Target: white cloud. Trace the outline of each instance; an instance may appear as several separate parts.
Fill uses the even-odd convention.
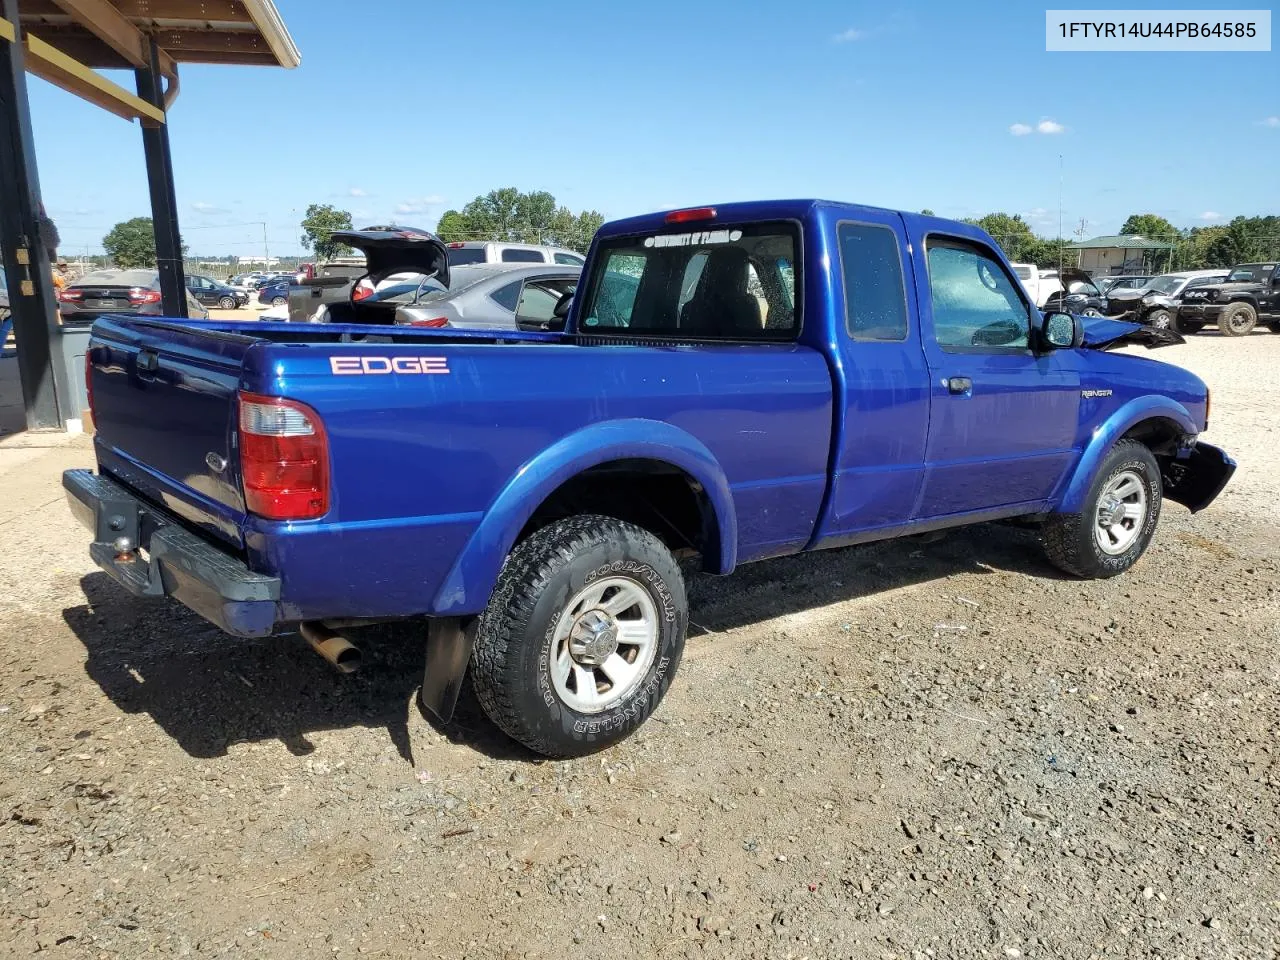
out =
[[[834,35],[832,39],[836,43],[843,43],[854,42],[865,38],[868,33],[864,30],[854,28],[850,28]]]
[[[199,213],[214,213],[219,211],[219,207],[211,203],[201,201],[192,203],[192,209]]]
[[[352,197],[365,197],[369,196],[368,191],[360,187],[351,187],[348,192],[348,195]]]
[[[1212,211],[1206,211],[1200,215],[1199,219],[1207,221],[1212,221],[1222,219],[1222,215],[1220,213]]]
[[[1051,135],[1063,133],[1066,130],[1064,126],[1050,119],[1045,119],[1038,124],[1036,129],[1041,134]]]
[[[443,197],[434,194],[423,197],[407,199],[397,204],[393,212],[399,215],[409,215],[426,213],[429,207],[440,205],[445,202]]]
[[[1014,123],[1009,128],[1009,132],[1013,135],[1019,137],[1027,135],[1033,132],[1033,128],[1027,124],[1019,123]]]
[[[1270,116],[1258,122],[1258,125],[1271,128],[1280,128],[1280,116]]]

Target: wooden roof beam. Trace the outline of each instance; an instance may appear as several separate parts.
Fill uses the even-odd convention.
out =
[[[53,0],[57,5],[78,23],[136,68],[150,66],[149,40],[110,0]],[[176,67],[170,55],[160,51],[160,68],[162,73],[171,78],[176,76]]]

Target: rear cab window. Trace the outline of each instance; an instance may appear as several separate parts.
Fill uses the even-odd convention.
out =
[[[529,262],[540,263],[545,262],[541,251],[535,250],[516,248],[504,248],[501,253],[501,262]]]
[[[448,251],[448,261],[451,266],[467,264],[482,263],[486,261],[486,255],[483,247],[459,247],[455,248],[451,247]]]
[[[579,316],[579,333],[678,339],[749,341],[792,341],[801,328],[801,305],[798,299],[800,235],[798,225],[788,222],[765,222],[698,230],[682,229],[601,241],[584,285],[585,297]]]

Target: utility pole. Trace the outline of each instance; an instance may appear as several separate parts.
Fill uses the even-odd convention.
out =
[[[270,259],[268,245],[267,223],[262,221],[263,232],[264,254],[264,269],[269,269],[270,265]]]
[[[1059,160],[1060,172],[1058,204],[1059,208],[1058,242],[1059,256],[1058,274],[1061,279],[1064,263],[1063,238],[1063,200],[1064,168],[1063,155],[1059,154]]]

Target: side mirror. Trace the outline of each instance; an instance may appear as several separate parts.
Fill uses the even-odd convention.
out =
[[[1082,345],[1084,337],[1083,325],[1079,318],[1071,314],[1055,311],[1049,311],[1044,314],[1040,329],[1040,340],[1045,349],[1058,349],[1077,348]]]
[[[574,295],[575,294],[571,291],[565,293],[561,296],[553,310],[553,317],[561,322],[560,326],[563,327],[564,323],[569,313]]]

